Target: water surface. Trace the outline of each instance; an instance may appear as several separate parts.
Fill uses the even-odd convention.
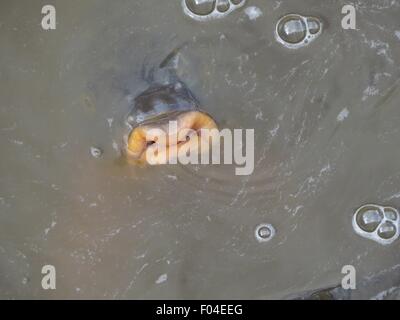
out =
[[[252,0],[223,18],[202,22],[194,20],[184,14],[180,1],[134,1],[122,0],[52,1],[57,11],[57,30],[45,31],[40,27],[42,1],[19,1],[3,0],[0,6],[0,246],[0,298],[99,298],[116,299],[283,298],[339,285],[342,279],[341,268],[349,264],[356,267],[359,286],[347,298],[379,298],[398,293],[400,260],[399,242],[384,246],[355,234],[351,223],[354,210],[368,202],[400,208],[400,150],[399,146],[400,94],[400,3],[396,1],[355,1],[357,13],[357,30],[342,30],[341,25],[343,1],[295,0],[280,1]],[[124,117],[134,97],[148,87],[140,75],[144,65],[155,65],[181,45],[178,73],[204,106],[225,128],[255,128],[255,170],[251,176],[235,176],[233,166],[165,166],[139,169],[119,162]],[[288,13],[319,17],[324,24],[323,33],[307,46],[294,50],[286,48],[274,39],[275,22]],[[57,289],[45,291],[41,286],[41,267],[47,264],[55,265],[57,272]],[[255,228],[262,223],[273,225],[277,233],[270,242],[258,242],[254,235]],[[262,13],[256,17],[245,13],[248,6],[258,7]],[[104,154],[99,158],[91,156],[91,147],[100,147]]]

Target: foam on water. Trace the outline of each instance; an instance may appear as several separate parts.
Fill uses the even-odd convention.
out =
[[[263,14],[260,8],[253,6],[251,6],[247,8],[246,7],[245,12],[246,14],[250,20],[255,20],[261,16]]]

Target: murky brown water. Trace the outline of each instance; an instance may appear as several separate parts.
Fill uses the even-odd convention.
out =
[[[352,298],[382,297],[381,292],[398,293],[400,260],[399,242],[384,246],[359,236],[352,229],[351,220],[355,209],[368,202],[400,208],[400,108],[400,2],[357,0],[357,30],[342,30],[341,23],[343,1],[296,0],[278,1],[252,0],[222,19],[201,22],[184,15],[180,0],[113,1],[97,0],[52,1],[57,11],[57,30],[45,31],[40,26],[42,1],[9,1],[0,3],[0,298],[180,298],[282,298],[340,285],[342,265],[354,265],[357,271],[358,289],[345,297]],[[141,77],[142,65],[158,64],[174,49],[182,45],[179,74],[209,112],[226,128],[255,128],[255,170],[251,176],[235,176],[232,166],[167,166],[140,168],[124,165],[118,159],[124,118],[133,97],[148,87]],[[323,33],[308,46],[295,50],[287,49],[274,39],[275,23],[288,12],[319,17],[324,23]],[[41,267],[48,263],[57,269],[57,289],[45,291],[41,286]],[[253,231],[261,223],[273,224],[277,234],[270,242],[258,243]],[[244,9],[254,5],[264,13],[255,20],[250,20]],[[92,145],[104,151],[100,159],[93,158],[89,152]]]

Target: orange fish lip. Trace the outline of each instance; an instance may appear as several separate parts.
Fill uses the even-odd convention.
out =
[[[209,129],[207,130],[218,129],[217,125],[213,118],[205,112],[196,110],[197,111],[188,111],[179,113],[169,121],[176,121],[176,132],[168,132],[168,121],[160,123],[149,121],[134,128],[129,135],[126,147],[126,154],[129,160],[136,164],[154,163],[159,164],[167,164],[170,159],[171,155],[178,154],[181,148],[190,144],[191,150],[201,151],[200,146],[202,139],[200,130]],[[164,147],[162,152],[146,152],[153,151],[160,146]],[[157,138],[163,133],[166,137],[164,140]]]

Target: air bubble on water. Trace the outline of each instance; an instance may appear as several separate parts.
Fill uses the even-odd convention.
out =
[[[216,0],[184,0],[187,7],[191,12],[197,15],[202,16],[206,16],[210,14],[215,10],[216,4]]]
[[[199,21],[205,21],[222,18],[226,16],[235,10],[243,6],[246,2],[246,0],[182,0],[182,5],[184,13],[193,19]]]
[[[303,19],[299,16],[288,16],[283,18],[279,24],[277,29],[279,37],[284,41],[290,43],[295,44],[299,43],[304,40],[307,34],[307,28],[305,23]]]
[[[311,17],[309,18],[307,18],[307,24],[309,32],[314,35],[315,34],[316,34],[320,31],[321,25],[320,21],[318,19]]]
[[[396,232],[397,232],[396,227],[393,223],[394,222],[387,221],[381,225],[378,230],[378,234],[381,238],[386,239],[390,239],[395,236]]]
[[[398,211],[396,209],[389,207],[385,207],[384,210],[384,214],[386,218],[390,220],[395,221],[398,219],[399,215]]]
[[[383,245],[387,245],[392,243],[399,237],[400,225],[399,213],[395,208],[382,206],[373,204],[369,204],[361,207],[356,211],[353,217],[353,230],[359,235],[363,237],[374,241]]]
[[[257,226],[255,230],[255,236],[258,242],[267,242],[271,240],[275,235],[276,232],[274,227],[270,224],[261,224]]]
[[[222,13],[224,13],[229,10],[230,6],[230,4],[229,0],[219,0],[217,6],[217,10]]]
[[[90,150],[90,152],[93,157],[98,159],[99,158],[102,156],[103,152],[100,148],[96,147],[91,147]]]
[[[364,206],[358,210],[357,216],[356,220],[359,227],[363,230],[367,232],[371,232],[375,231],[383,219],[383,215],[378,206]]]
[[[276,40],[288,48],[295,49],[302,47],[310,43],[321,33],[322,29],[322,22],[318,18],[312,17],[308,17],[302,16],[298,14],[288,14],[279,20],[276,25],[275,36]]]
[[[241,4],[243,2],[244,4],[245,0],[230,0],[232,4],[237,5]]]

